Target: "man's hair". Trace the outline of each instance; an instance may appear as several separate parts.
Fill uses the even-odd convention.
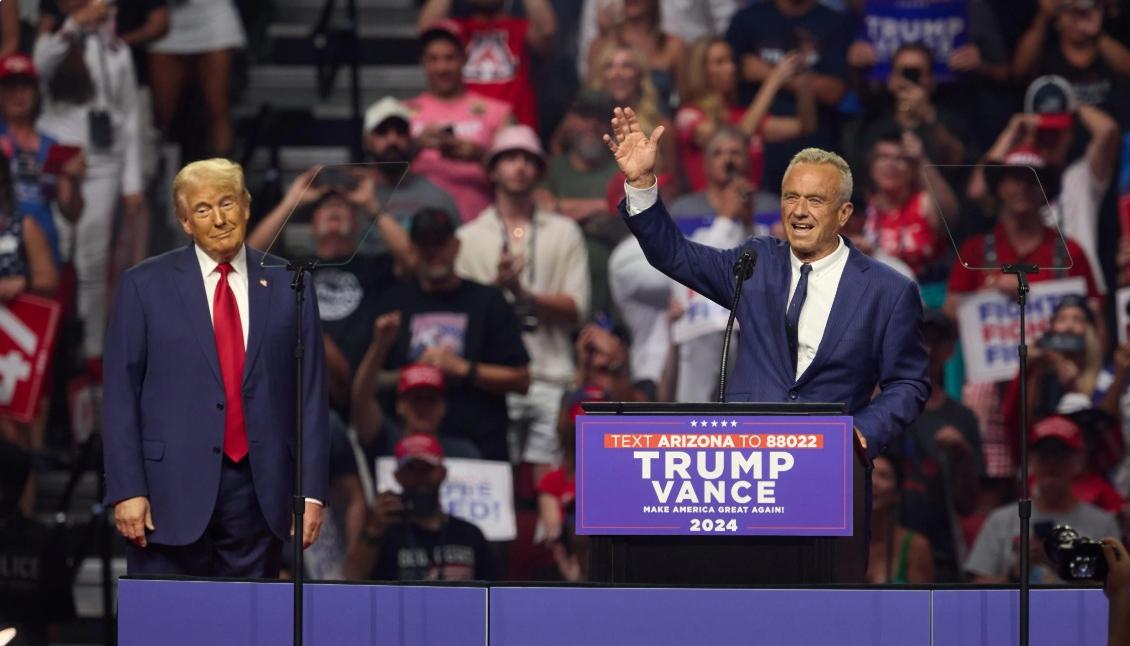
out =
[[[711,155],[719,144],[723,141],[737,141],[742,145],[743,151],[748,151],[749,138],[744,132],[734,125],[726,124],[716,128],[706,142],[704,147],[704,151],[707,156]]]
[[[921,42],[908,42],[899,46],[891,56],[892,62],[901,54],[905,52],[917,52],[926,58],[927,62],[927,66],[926,73],[932,73],[935,62],[935,57],[933,52],[928,46]]]
[[[839,206],[850,201],[853,193],[853,180],[852,173],[848,164],[841,156],[836,153],[817,148],[806,148],[797,153],[792,159],[786,169],[784,176],[787,176],[798,164],[812,164],[816,165],[825,164],[833,166],[839,173],[840,181]]]
[[[450,214],[442,209],[431,207],[425,207],[417,211],[412,218],[409,234],[412,243],[418,247],[435,247],[446,243],[455,236],[455,228]]]
[[[251,200],[250,194],[246,186],[244,173],[241,165],[224,158],[211,158],[190,163],[179,171],[173,182],[173,198],[178,215],[182,212],[184,191],[192,187],[208,185],[227,187],[249,204]]]

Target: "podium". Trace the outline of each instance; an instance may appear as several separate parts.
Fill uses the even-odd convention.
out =
[[[782,403],[778,404],[718,403],[685,404],[593,402],[582,405],[586,415],[578,419],[577,532],[590,535],[590,578],[595,582],[619,584],[712,585],[850,584],[864,582],[869,546],[870,462],[840,404]],[[837,449],[832,470],[821,464],[794,475],[793,489],[811,484],[817,490],[795,493],[786,511],[790,514],[821,505],[842,516],[838,529],[806,531],[803,523],[783,522],[784,528],[767,521],[765,530],[745,525],[736,526],[746,535],[728,535],[726,531],[687,536],[687,526],[654,527],[587,524],[597,515],[583,508],[589,498],[589,510],[604,503],[604,497],[621,495],[625,487],[638,487],[638,473],[624,472],[622,483],[599,479],[599,464],[585,468],[582,429],[586,418],[613,428],[631,429],[623,435],[589,430],[589,455],[618,442],[655,445],[691,441],[700,420],[707,428],[702,434],[719,434],[719,429],[707,425],[720,419],[726,434],[739,439],[757,437],[763,421],[783,429],[803,428],[808,419],[830,424],[828,454]],[[661,480],[659,451],[636,452],[637,462],[645,460]],[[792,451],[799,465],[817,453],[800,449]],[[651,484],[656,496],[670,494],[665,481]],[[607,533],[585,527],[613,526]],[[758,450],[730,451],[749,457]],[[593,448],[596,435],[602,436],[604,445]],[[675,462],[676,473],[684,461],[681,455]],[[842,477],[827,478],[838,467]],[[721,518],[729,531],[737,525]],[[718,458],[722,451],[710,451],[710,457]],[[762,444],[760,453],[771,452]],[[779,461],[787,461],[782,449]]]

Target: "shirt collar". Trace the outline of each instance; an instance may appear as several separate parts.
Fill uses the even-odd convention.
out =
[[[203,276],[207,277],[215,271],[219,264],[202,250],[198,245],[194,244],[193,246]],[[237,253],[230,263],[235,273],[247,277],[247,271],[246,245],[241,245]]]
[[[837,236],[838,245],[835,251],[821,259],[807,264],[811,264],[811,278],[816,278],[828,269],[837,265],[849,254],[850,248],[846,245],[842,236]],[[799,274],[801,266],[804,264],[795,254],[790,247],[790,260],[793,272]]]

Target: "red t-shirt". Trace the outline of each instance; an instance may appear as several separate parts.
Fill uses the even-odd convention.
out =
[[[707,119],[706,113],[696,106],[685,106],[680,108],[676,114],[675,120],[678,148],[683,168],[690,185],[690,192],[699,192],[705,190],[708,184],[706,171],[704,166],[705,150],[695,142],[694,133],[696,128]],[[761,188],[764,163],[764,147],[760,134],[769,116],[768,113],[758,125],[756,135],[750,138],[749,149],[749,170],[748,179],[757,188]],[[740,106],[731,106],[729,113],[729,123],[734,126],[740,122],[747,108]]]
[[[493,19],[466,18],[456,20],[464,32],[467,60],[463,69],[464,82],[468,88],[480,94],[506,102],[511,106],[518,122],[538,130],[535,96],[530,79],[531,58],[526,41],[529,24],[528,20],[523,18],[502,17]]]
[[[969,238],[960,248],[960,258],[956,259],[949,279],[948,293],[965,293],[977,291],[984,287],[989,276],[994,275],[993,271],[966,269],[960,262],[964,260],[974,266],[985,266],[985,234]],[[1041,267],[1051,267],[1056,260],[1055,247],[1059,240],[1059,235],[1054,229],[1045,228],[1044,238],[1037,249],[1023,258],[1019,257],[1008,241],[1002,226],[998,224],[993,231],[996,250],[996,265],[1011,263],[1031,263]],[[1065,239],[1068,253],[1074,261],[1073,266],[1065,272],[1065,277],[1081,277],[1085,280],[1088,297],[1101,298],[1085,254],[1081,247],[1071,239]],[[1045,269],[1029,276],[1030,283],[1052,280],[1060,277],[1056,271]]]
[[[572,473],[568,473],[563,469],[559,468],[546,474],[537,485],[537,491],[555,497],[561,506],[563,515],[567,505],[573,502],[575,498],[575,481]]]
[[[937,236],[923,208],[923,191],[915,192],[901,207],[881,213],[872,203],[867,205],[865,231],[871,236],[882,251],[903,261],[913,270],[916,275],[920,275],[936,257],[939,245]]]

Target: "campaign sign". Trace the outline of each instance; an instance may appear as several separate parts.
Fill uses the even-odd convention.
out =
[[[1020,309],[1015,296],[991,289],[986,289],[964,297],[958,308],[958,320],[967,380],[976,383],[984,383],[1011,380],[1019,369],[1018,345],[1020,325]],[[1052,312],[1060,299],[1069,294],[1086,295],[1085,281],[1080,276],[1032,283],[1027,299],[1026,318],[1026,341],[1034,344],[1050,325]]]
[[[516,539],[516,519],[514,506],[513,477],[510,464],[506,462],[458,458],[445,458],[444,463],[448,473],[440,492],[441,505],[448,514],[478,526],[488,541],[507,541]],[[399,493],[402,489],[393,476],[397,465],[394,457],[380,457],[376,461],[377,490]]]
[[[32,295],[20,294],[0,307],[0,416],[16,420],[21,423],[31,423],[35,418],[42,395],[45,377],[49,368],[56,339],[56,333],[61,309],[59,303],[53,300]]]
[[[923,43],[934,53],[934,77],[940,81],[952,80],[953,76],[947,62],[953,51],[967,42],[967,0],[866,0],[863,27],[864,31],[863,38],[872,44],[876,51],[877,62],[870,72],[871,79],[885,80],[891,72],[891,59],[900,46],[910,43]]]
[[[673,289],[673,298],[684,307],[684,314],[673,322],[671,329],[671,342],[678,345],[705,335],[724,331],[729,318],[730,310],[714,302],[691,289],[676,284]],[[739,331],[740,327],[735,319],[734,330]]]
[[[731,535],[852,536],[852,417],[707,415],[687,416],[623,416],[583,415],[577,417],[576,528],[578,534],[613,535]]]

